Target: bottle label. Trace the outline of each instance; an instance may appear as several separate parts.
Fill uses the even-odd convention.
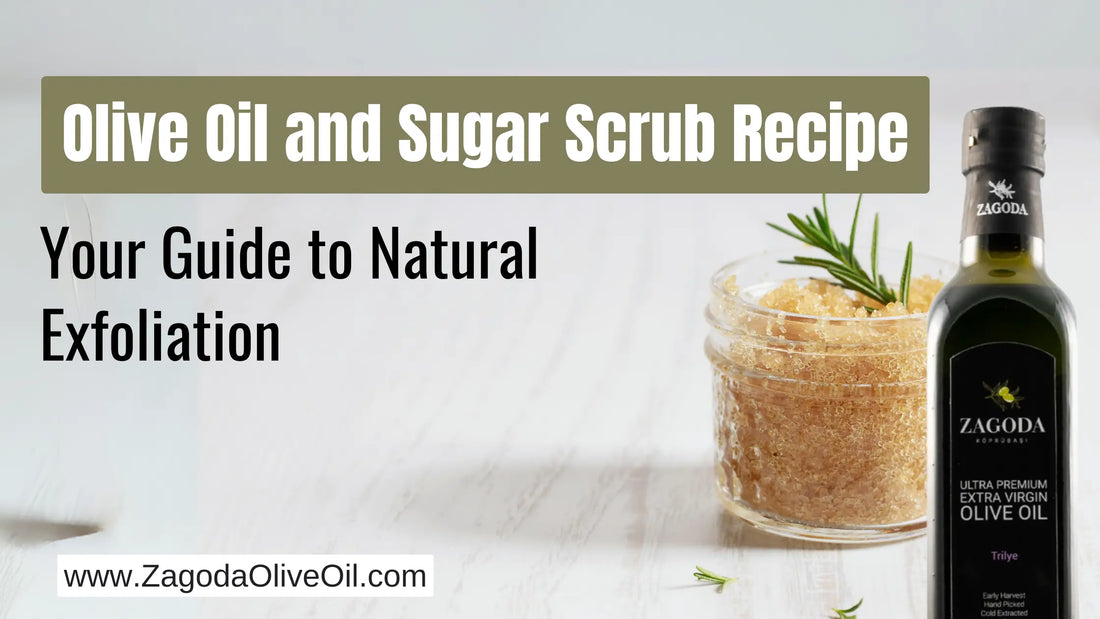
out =
[[[968,182],[963,230],[963,238],[968,236],[1005,233],[1039,237],[1043,236],[1040,190],[1039,182],[1041,177],[1038,172],[1025,168],[1005,168],[983,167],[972,170],[967,177]]]
[[[953,356],[950,361],[949,392],[949,440],[947,445],[945,502],[949,515],[945,541],[950,563],[945,574],[951,583],[949,606],[952,618],[1003,617],[1055,618],[1059,615],[1059,494],[1062,481],[1059,468],[1055,358],[1043,350],[1019,343],[998,342],[972,347]]]

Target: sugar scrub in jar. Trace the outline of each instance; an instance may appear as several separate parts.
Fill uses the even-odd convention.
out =
[[[925,411],[926,313],[930,302],[954,267],[949,263],[917,255],[913,260],[914,277],[909,285],[908,304],[882,304],[818,278],[826,273],[803,265],[780,264],[790,253],[767,253],[723,266],[712,278],[712,298],[706,312],[710,330],[705,349],[713,368],[715,467],[719,496],[728,510],[757,527],[785,536],[836,541],[880,541],[920,535],[926,522],[926,424]],[[884,258],[898,263],[899,255],[887,251]]]

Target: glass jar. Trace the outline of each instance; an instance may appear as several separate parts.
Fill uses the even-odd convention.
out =
[[[926,314],[860,318],[830,318],[773,310],[758,304],[765,294],[792,277],[802,283],[825,275],[821,269],[777,263],[793,252],[768,252],[723,266],[712,278],[712,298],[705,315],[711,328],[705,346],[713,371],[717,485],[721,501],[729,511],[757,527],[788,537],[845,542],[869,542],[901,539],[922,534],[926,521],[926,421],[925,416]],[[946,280],[953,270],[951,263],[915,255],[912,273]],[[902,263],[901,253],[885,252],[879,258],[890,265]]]

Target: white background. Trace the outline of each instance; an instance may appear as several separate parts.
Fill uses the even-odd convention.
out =
[[[920,74],[932,76],[932,188],[928,195],[867,197],[865,206],[882,212],[884,243],[945,257],[955,256],[962,188],[958,157],[961,117],[971,107],[1004,104],[1034,107],[1048,116],[1048,170],[1044,191],[1050,271],[1072,297],[1081,319],[1081,479],[1084,514],[1096,510],[1097,424],[1089,404],[1100,334],[1094,325],[1096,196],[1100,194],[1100,52],[1093,4],[989,2],[866,3],[448,2],[361,3],[207,2],[12,3],[0,7],[0,241],[0,343],[0,509],[3,513],[103,525],[100,534],[54,544],[0,534],[0,617],[654,616],[821,617],[831,607],[867,598],[860,617],[900,619],[924,616],[924,542],[847,549],[782,540],[755,533],[722,515],[712,490],[709,373],[702,351],[707,276],[721,264],[779,241],[763,224],[816,203],[812,196],[52,196],[39,193],[38,77],[71,74]],[[50,281],[38,226],[67,223],[103,239],[155,240],[170,224],[190,225],[207,236],[257,226],[302,248],[312,228],[367,248],[371,226],[398,226],[409,239],[439,229],[455,239],[520,239],[531,224],[539,228],[538,280],[519,282],[372,281],[365,248],[347,282],[313,282],[300,252],[289,282],[190,284],[164,281],[151,261],[137,283]],[[53,595],[56,553],[423,553],[436,555],[436,596],[430,600],[59,600]],[[40,311],[50,305],[77,311],[155,307],[185,315],[203,307],[282,325],[284,360],[275,365],[48,364],[41,362]],[[1091,518],[1078,522],[1084,616],[1096,616],[1100,533]],[[692,583],[696,563],[742,579],[721,595]]]

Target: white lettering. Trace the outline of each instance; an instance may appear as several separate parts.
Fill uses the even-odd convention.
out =
[[[983,216],[1005,214],[1028,216],[1029,214],[1027,210],[1026,204],[1013,202],[995,202],[993,203],[981,203],[977,205],[977,216]]]
[[[1046,430],[1041,418],[1014,417],[994,418],[983,419],[979,418],[961,418],[960,434],[1018,434],[1045,433]]]

